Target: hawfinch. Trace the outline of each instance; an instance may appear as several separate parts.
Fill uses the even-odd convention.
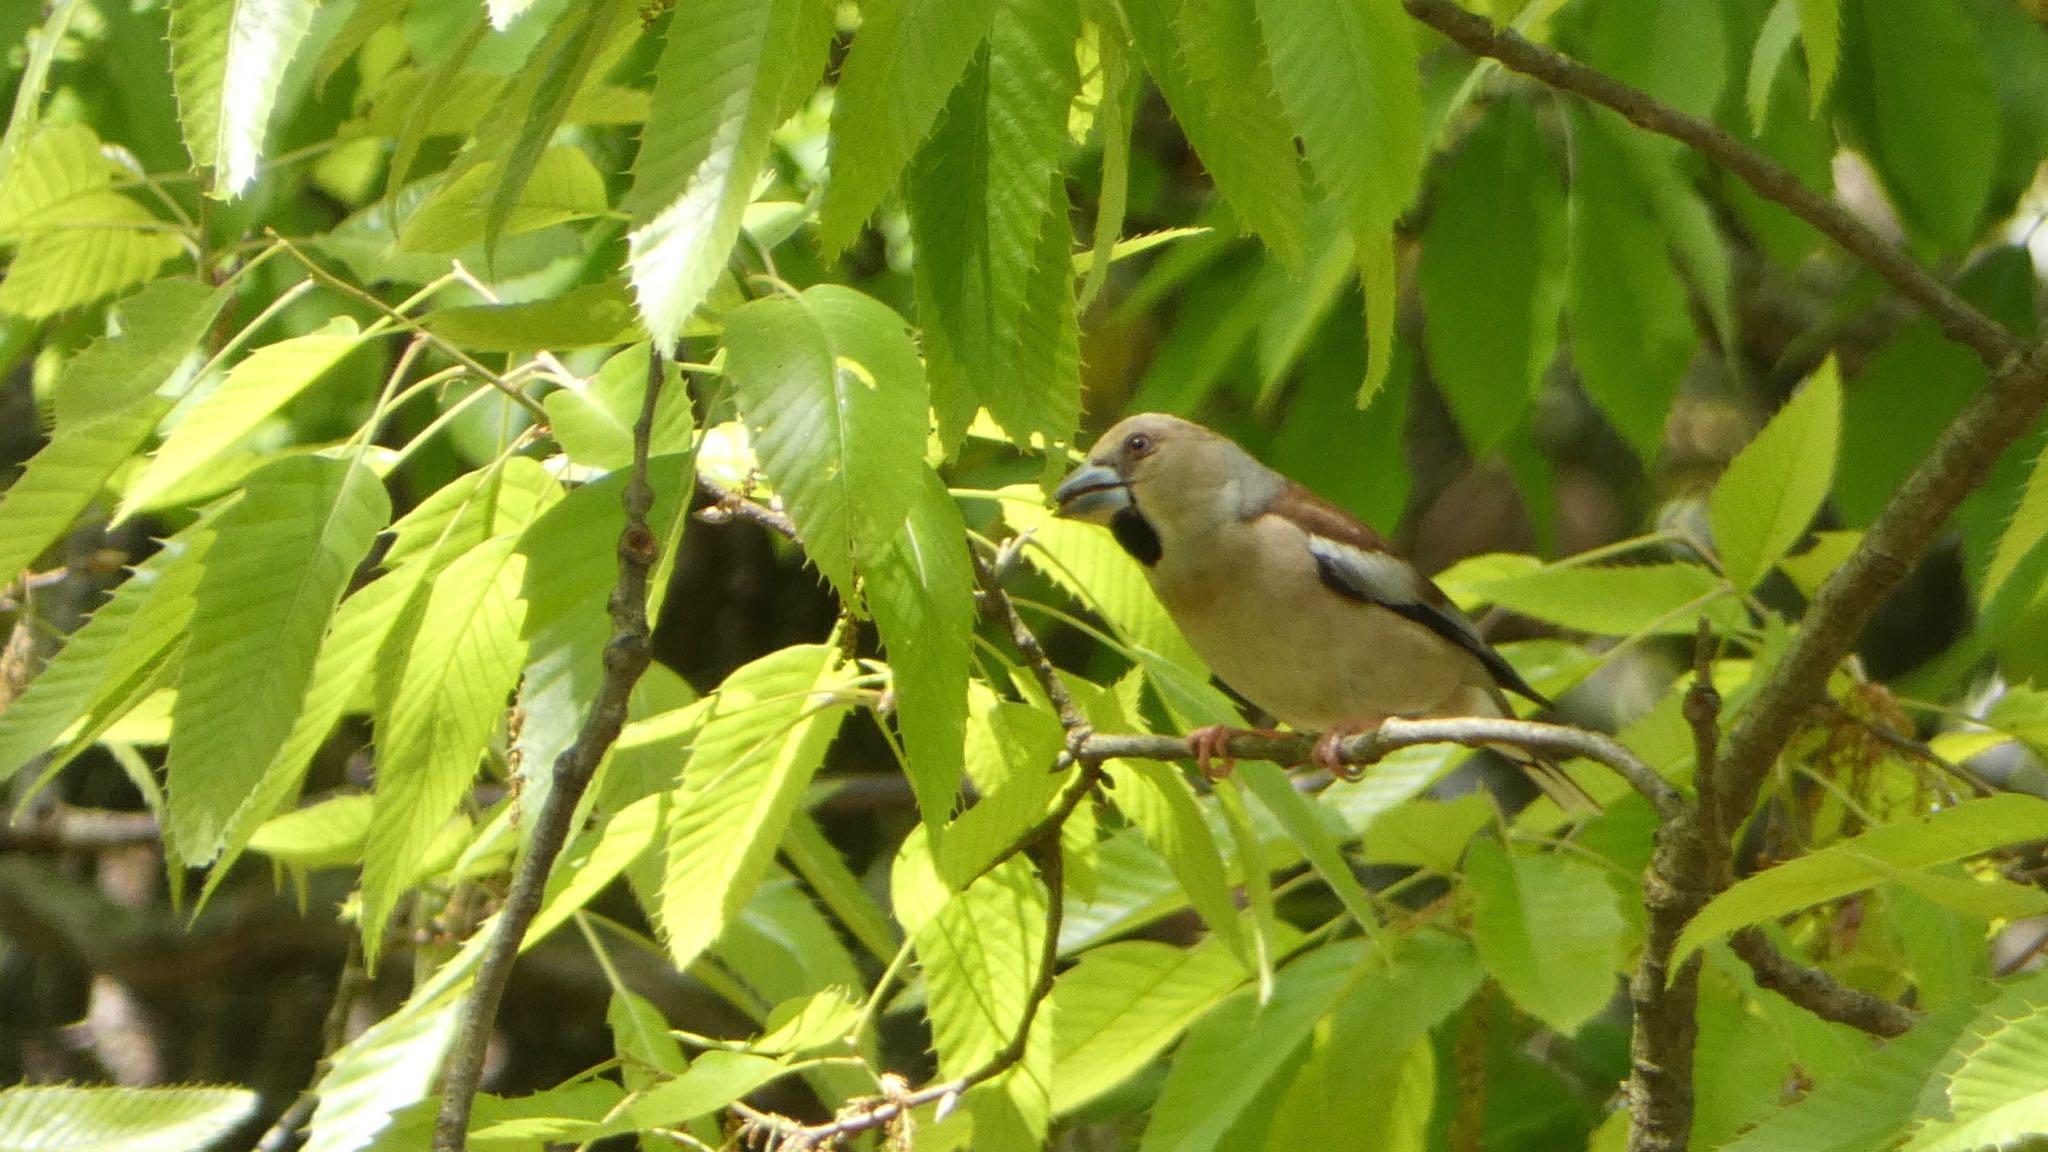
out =
[[[1313,757],[1318,765],[1343,773],[1338,747],[1345,736],[1368,730],[1388,717],[1513,716],[1503,688],[1548,706],[1432,582],[1392,551],[1384,538],[1343,510],[1258,462],[1234,442],[1201,426],[1164,414],[1141,414],[1110,428],[1055,492],[1060,516],[1106,525],[1122,548],[1143,566],[1152,588],[1195,650],[1219,678],[1246,700],[1297,730],[1322,732]],[[1202,766],[1222,750],[1228,730],[1209,727],[1191,735]],[[1549,777],[1554,767],[1525,763],[1546,788],[1569,781]]]

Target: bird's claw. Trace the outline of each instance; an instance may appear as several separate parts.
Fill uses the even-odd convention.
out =
[[[1365,766],[1345,761],[1343,743],[1350,737],[1374,730],[1379,726],[1379,721],[1346,721],[1331,726],[1318,737],[1311,755],[1311,764],[1329,771],[1341,780],[1351,781],[1362,778]]]
[[[1188,734],[1188,742],[1203,778],[1213,782],[1227,778],[1234,771],[1235,759],[1228,751],[1228,743],[1235,730],[1225,725],[1217,724],[1195,729]],[[1212,761],[1220,758],[1222,765],[1220,769],[1213,766]]]

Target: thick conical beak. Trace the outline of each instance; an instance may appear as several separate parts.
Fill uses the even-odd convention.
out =
[[[1106,523],[1118,512],[1132,505],[1128,483],[1113,468],[1098,464],[1087,464],[1072,472],[1055,492],[1059,516],[1098,523]]]

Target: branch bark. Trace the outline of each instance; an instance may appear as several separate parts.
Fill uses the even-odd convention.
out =
[[[577,805],[605,754],[616,741],[625,722],[631,691],[651,660],[646,604],[650,572],[659,558],[656,539],[646,523],[653,496],[646,472],[653,418],[663,381],[665,359],[658,349],[652,351],[641,409],[633,430],[633,462],[623,498],[626,520],[618,545],[619,578],[609,601],[613,632],[603,654],[603,676],[595,699],[575,742],[554,762],[552,786],[536,817],[530,842],[517,870],[463,1010],[461,1026],[449,1058],[433,1140],[434,1152],[463,1152],[474,1095],[479,1088],[487,1045],[517,951],[539,908],[549,873],[567,840]]]
[[[1913,1026],[1918,1014],[1888,1000],[1840,984],[1825,971],[1799,963],[1778,950],[1761,930],[1753,926],[1736,931],[1730,939],[1731,949],[1750,967],[1759,985],[1776,992],[1823,1019],[1845,1024],[1887,1039],[1901,1035]]]

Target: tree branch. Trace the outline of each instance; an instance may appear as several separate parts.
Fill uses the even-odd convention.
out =
[[[1731,949],[1751,968],[1759,986],[1772,990],[1823,1019],[1852,1026],[1876,1036],[1889,1038],[1901,1035],[1913,1026],[1918,1014],[1888,1000],[1840,984],[1825,971],[1796,962],[1775,947],[1759,928],[1752,926],[1737,931],[1730,938]]]
[[[650,572],[659,558],[657,540],[646,524],[652,497],[647,465],[654,412],[663,382],[666,357],[652,348],[641,409],[633,429],[633,462],[623,497],[626,522],[618,543],[619,578],[608,603],[613,630],[603,656],[603,676],[595,700],[575,741],[553,764],[553,784],[537,815],[527,850],[520,862],[466,1002],[460,1029],[450,1056],[433,1141],[434,1152],[463,1152],[469,1119],[497,1009],[524,936],[540,906],[549,872],[566,842],[578,803],[607,750],[615,743],[626,720],[631,691],[651,660],[646,607]]]
[[[1496,29],[1486,17],[1467,11],[1452,0],[1401,0],[1408,13],[1477,56],[1495,59],[1505,67],[1614,111],[1643,129],[1680,141],[1750,185],[1760,196],[1779,204],[1819,230],[1879,274],[1899,292],[1925,309],[1951,339],[1975,349],[1995,370],[2018,356],[2023,346],[2009,331],[1962,299],[1954,290],[1919,266],[1906,252],[1835,202],[1804,186],[1795,175],[1714,123],[1673,109],[1639,90],[1549,48],[1532,43],[1511,30]]]
[[[72,807],[60,805],[24,826],[0,823],[0,853],[10,851],[48,853],[76,851],[101,852],[142,844],[157,844],[162,835],[156,818],[147,811],[121,811]]]
[[[1345,739],[1339,746],[1339,759],[1346,764],[1369,765],[1400,749],[1420,745],[1450,743],[1476,748],[1492,745],[1508,745],[1544,756],[1588,759],[1613,770],[1649,801],[1660,818],[1669,822],[1690,808],[1680,791],[1611,736],[1578,728],[1532,721],[1483,717],[1459,717],[1421,720],[1389,719],[1373,730]],[[1189,758],[1194,754],[1187,739],[1178,736],[1093,734],[1081,744],[1080,755],[1085,763],[1115,758],[1169,760]],[[1221,751],[1234,759],[1268,761],[1285,767],[1310,763],[1315,741],[1312,733],[1269,734],[1250,730],[1230,732]]]
[[[2031,426],[2048,402],[2048,342],[2043,342],[2018,363],[1995,373],[1990,387],[1969,401],[1885,506],[1848,559],[1824,583],[1802,619],[1797,637],[1782,660],[1768,670],[1764,684],[1728,734],[1717,768],[1722,779],[1721,814],[1725,826],[1733,827],[1750,809],[1777,755],[1792,735],[1804,710],[1822,697],[1827,676],[1855,642],[1875,609],[1914,567],[1965,496],[1981,484],[2002,453]]]

